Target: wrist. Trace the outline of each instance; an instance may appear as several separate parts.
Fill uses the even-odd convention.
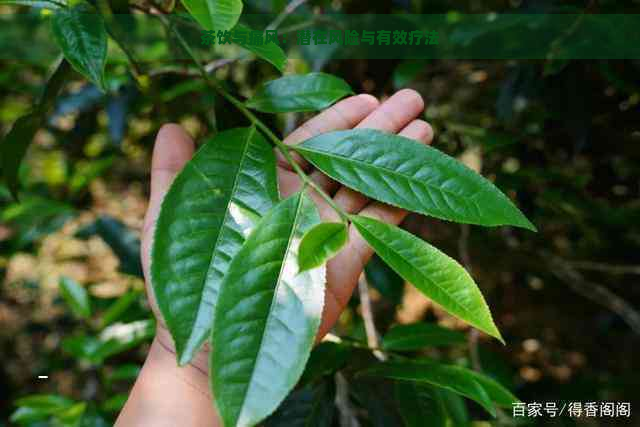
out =
[[[209,352],[210,354],[208,343],[205,343],[202,348],[193,358],[190,362],[182,367],[177,366],[177,355],[174,343],[170,333],[165,327],[159,324],[157,328],[154,343],[157,347],[156,351],[164,353],[166,357],[172,359],[176,368],[189,369],[189,371],[193,370],[208,378],[209,366]]]
[[[219,420],[212,404],[212,395],[210,391],[206,366],[207,352],[200,352],[193,362],[181,367],[177,365],[174,347],[167,330],[159,327],[141,372],[116,423],[117,427],[139,426],[167,427],[176,425],[174,420],[181,420],[180,425],[191,427],[219,427]]]

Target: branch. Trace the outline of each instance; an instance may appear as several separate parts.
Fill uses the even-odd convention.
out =
[[[307,2],[307,0],[294,0],[289,3],[281,13],[275,18],[273,22],[269,24],[266,28],[267,31],[273,30],[277,29],[288,16],[292,13],[300,6]]]
[[[180,75],[196,77],[201,75],[199,69],[184,67],[177,65],[167,65],[169,66],[160,67],[156,69],[149,71],[149,76],[152,77],[164,74],[178,74]],[[235,62],[244,58],[244,56],[240,56],[242,57],[217,59],[208,63],[203,66],[208,75],[210,74],[218,69]]]
[[[604,263],[593,262],[587,261],[575,261],[570,263],[574,268],[582,270],[587,270],[596,271],[614,274],[631,274],[640,275],[640,266],[626,265],[612,265]]]
[[[274,134],[274,132],[252,113],[242,102],[227,91],[223,87],[216,79],[208,74],[201,62],[177,28],[171,25],[167,18],[162,13],[155,15],[163,24],[168,30],[172,30],[185,52],[189,55],[196,65],[203,79],[209,85],[224,98],[237,108],[247,119],[270,139],[298,175],[303,183],[314,189],[340,217],[345,223],[348,222],[349,215],[338,205],[333,200],[320,186],[307,175],[293,158],[290,151],[296,148],[285,144]]]
[[[544,257],[549,263],[552,273],[578,294],[602,306],[619,315],[629,326],[636,334],[640,335],[640,313],[624,299],[617,295],[601,284],[586,281],[582,275],[572,265],[561,258],[550,254],[545,254]]]
[[[368,286],[363,273],[358,280],[358,287],[362,313],[367,339],[367,343],[376,358],[384,362],[387,358],[383,351],[377,350],[379,347],[379,342],[372,310]]]
[[[335,380],[336,390],[335,403],[340,415],[339,424],[342,427],[359,427],[360,425],[355,415],[355,412],[351,404],[349,396],[349,388],[348,383],[343,374],[338,371],[335,375]]]

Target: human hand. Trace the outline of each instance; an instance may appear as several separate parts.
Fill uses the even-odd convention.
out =
[[[381,104],[373,96],[367,95],[354,96],[343,100],[306,122],[284,140],[285,144],[295,144],[321,133],[352,128],[370,128],[398,134],[429,144],[433,136],[432,128],[425,122],[417,119],[425,106],[419,94],[411,90],[401,90]],[[175,176],[194,153],[194,143],[181,127],[169,124],[162,127],[157,136],[153,154],[151,180],[151,194],[142,235],[142,260],[149,301],[158,322],[157,340],[167,351],[175,353],[171,338],[158,309],[150,283],[150,253],[153,231],[162,200]],[[319,340],[330,330],[349,300],[364,266],[373,252],[352,226],[347,246],[327,264],[327,289],[322,323],[318,335]],[[363,215],[375,217],[387,222],[397,224],[405,217],[406,211],[376,202],[371,202],[363,195],[340,185],[312,167],[301,158],[296,159],[314,181],[333,197],[335,203],[351,214],[359,213]],[[279,185],[282,197],[286,197],[301,189],[301,180],[284,159],[279,156],[278,171]],[[318,194],[311,192],[311,196],[315,201],[324,220],[338,220],[337,214]],[[203,372],[207,371],[207,345],[190,363]]]
[[[142,234],[141,254],[148,299],[157,321],[156,336],[141,372],[127,401],[116,422],[116,427],[141,426],[174,426],[177,419],[184,426],[221,426],[220,421],[211,404],[212,397],[208,385],[208,347],[207,343],[186,367],[177,367],[173,342],[159,311],[150,282],[150,250],[156,221],[162,201],[174,178],[194,154],[194,142],[180,126],[170,124],[162,127],[157,136],[153,154],[151,178],[151,194]],[[429,144],[433,136],[432,129],[426,122],[416,119],[423,109],[423,101],[415,91],[404,90],[397,93],[380,105],[377,99],[369,95],[354,96],[341,101],[305,123],[285,139],[285,144],[295,144],[321,133],[350,128],[371,128],[394,133]],[[373,252],[352,226],[348,243],[339,254],[328,262],[326,272],[327,284],[323,318],[317,337],[318,341],[329,331],[346,305],[370,256]],[[319,186],[323,188],[344,211],[373,217],[395,224],[400,223],[407,213],[403,210],[369,200],[364,196],[333,181],[298,157],[299,164]],[[301,180],[284,159],[279,158],[277,174],[282,198],[300,190]],[[322,218],[329,221],[338,219],[337,213],[313,190],[310,194],[317,204]]]

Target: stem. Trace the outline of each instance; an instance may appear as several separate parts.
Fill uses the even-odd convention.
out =
[[[178,40],[185,51],[189,55],[196,65],[200,74],[205,81],[209,85],[224,98],[232,104],[255,126],[270,139],[294,170],[299,176],[303,183],[314,189],[336,212],[344,222],[348,222],[348,214],[339,206],[334,201],[326,192],[307,175],[293,158],[290,152],[292,148],[288,146],[267,126],[239,100],[222,87],[218,81],[209,75],[197,56],[177,29],[171,27],[167,19],[162,15],[156,15],[166,27],[172,29]]]
[[[375,349],[379,348],[378,334],[375,327],[375,323],[368,289],[368,284],[362,272],[358,282],[358,286],[361,306],[368,346],[373,349],[372,351],[374,355],[378,360],[385,361],[387,358],[383,352]]]
[[[292,13],[300,6],[308,0],[294,0],[285,7],[285,8],[276,18],[272,23],[268,25],[266,29],[267,31],[272,30],[276,30],[288,16]]]

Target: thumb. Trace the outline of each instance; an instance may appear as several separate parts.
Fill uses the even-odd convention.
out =
[[[194,152],[194,142],[181,126],[174,124],[164,124],[158,132],[155,142],[152,159],[151,174],[151,191],[142,233],[141,258],[146,279],[149,279],[150,249],[154,227],[160,210],[161,203],[173,180],[191,158]]]

